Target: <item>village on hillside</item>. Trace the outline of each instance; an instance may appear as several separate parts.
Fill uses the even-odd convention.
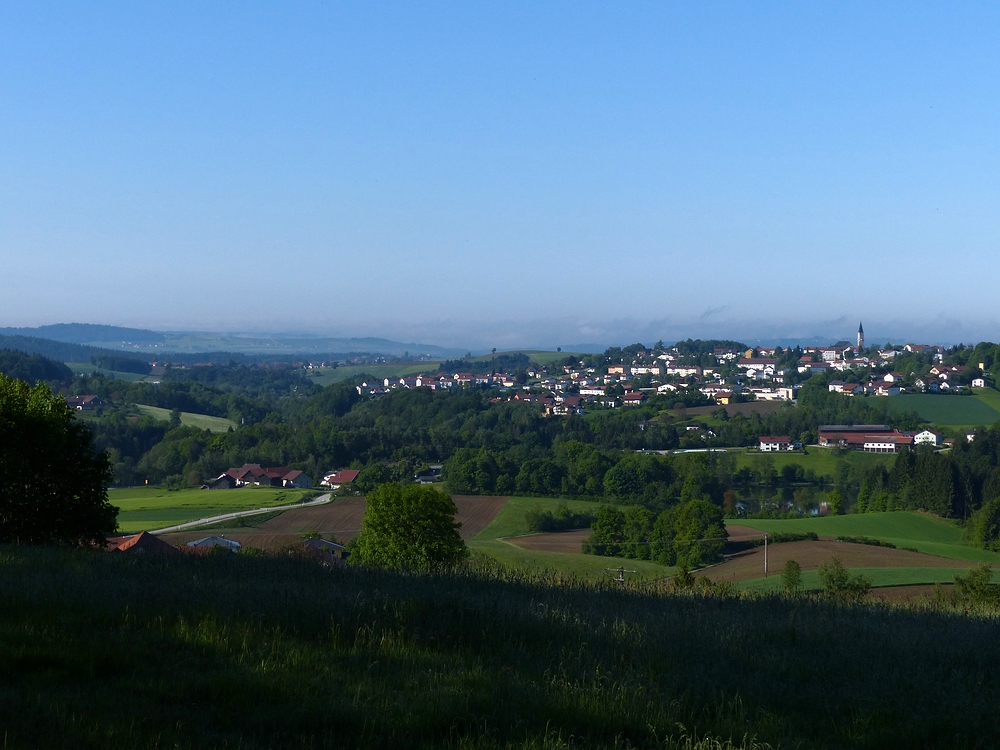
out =
[[[365,381],[356,387],[360,395],[376,399],[393,390],[421,388],[436,390],[476,386],[495,389],[506,395],[497,397],[539,404],[548,415],[581,414],[592,408],[614,408],[641,405],[653,394],[700,393],[711,403],[721,406],[752,401],[794,402],[801,383],[816,373],[836,373],[843,377],[829,381],[829,390],[851,396],[869,395],[888,396],[907,392],[956,393],[988,385],[984,375],[964,365],[945,366],[943,347],[910,343],[898,348],[865,349],[863,329],[860,325],[856,343],[841,341],[830,346],[794,347],[715,348],[709,352],[694,354],[660,344],[649,349],[639,345],[606,352],[604,357],[582,357],[557,366],[532,365],[523,372],[437,372]],[[930,356],[933,363],[926,372],[896,372],[894,362],[906,355]]]

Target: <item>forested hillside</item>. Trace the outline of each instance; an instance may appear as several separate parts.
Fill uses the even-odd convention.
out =
[[[2,349],[0,353],[0,372],[12,378],[23,380],[32,384],[38,381],[48,382],[52,381],[69,382],[73,376],[72,370],[62,363],[37,354],[27,354],[17,350]]]

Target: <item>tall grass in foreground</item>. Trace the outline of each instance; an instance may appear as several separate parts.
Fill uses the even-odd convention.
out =
[[[166,748],[209,747],[705,748],[742,747],[992,747],[1000,734],[998,621],[985,617],[869,606],[840,607],[813,599],[741,599],[676,595],[528,576],[495,568],[440,575],[404,575],[377,571],[326,568],[305,559],[227,554],[169,560],[80,551],[0,547],[0,747]]]

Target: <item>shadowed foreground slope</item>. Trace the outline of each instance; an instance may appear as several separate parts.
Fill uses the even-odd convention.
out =
[[[445,576],[415,576],[322,567],[313,562],[285,557],[222,554],[166,560],[106,553],[0,547],[0,704],[6,747],[600,747],[689,747],[666,739],[710,735],[742,745],[747,737],[785,747],[988,747],[1000,733],[995,701],[1000,685],[1000,646],[995,619],[871,607],[839,608],[807,600],[697,598],[563,584],[494,572]]]

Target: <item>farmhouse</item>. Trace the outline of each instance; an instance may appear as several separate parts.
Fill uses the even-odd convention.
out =
[[[321,485],[329,487],[334,490],[338,489],[345,484],[349,484],[354,482],[361,470],[346,469],[340,471],[332,472],[323,477]]]
[[[762,436],[760,439],[759,448],[761,452],[768,452],[793,450],[794,446],[789,436]]]
[[[102,406],[103,401],[96,395],[81,395],[67,398],[67,404],[71,409],[80,410],[92,410]]]
[[[931,445],[936,447],[941,445],[943,442],[943,437],[941,434],[929,429],[925,429],[914,436],[914,443],[918,445]]]

